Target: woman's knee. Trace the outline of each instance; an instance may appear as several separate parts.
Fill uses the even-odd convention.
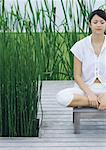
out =
[[[83,95],[83,91],[81,89],[74,87],[72,88],[68,88],[64,89],[57,93],[56,98],[59,104],[63,105],[64,106],[69,106],[72,101],[74,98],[74,94],[76,93],[80,95]]]

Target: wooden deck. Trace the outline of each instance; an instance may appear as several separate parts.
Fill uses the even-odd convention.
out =
[[[86,117],[85,119],[81,120],[81,133],[79,134],[74,134],[72,118],[72,108],[66,108],[58,104],[55,97],[57,92],[62,89],[73,86],[73,82],[71,81],[43,81],[42,96],[43,118],[42,126],[41,126],[40,130],[40,134],[39,138],[31,137],[23,138],[25,137],[11,138],[0,138],[0,150],[28,150],[79,150],[106,150],[106,120],[105,118],[99,119],[89,119]]]

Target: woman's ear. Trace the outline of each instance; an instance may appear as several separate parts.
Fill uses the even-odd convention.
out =
[[[104,34],[106,35],[106,27],[105,25],[105,30]]]
[[[106,36],[106,29],[104,33]]]

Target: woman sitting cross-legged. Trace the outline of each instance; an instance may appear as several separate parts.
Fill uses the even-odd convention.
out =
[[[106,109],[106,37],[104,33],[105,33],[106,29],[106,15],[105,11],[98,9],[97,9],[90,14],[89,19],[89,25],[91,29],[92,33],[92,34],[75,43],[73,47],[72,46],[71,51],[74,55],[74,76],[75,84],[73,88],[67,88],[62,90],[58,93],[56,97],[58,102],[63,105],[69,107],[80,107],[78,106],[85,107],[92,107],[97,108],[102,110]]]

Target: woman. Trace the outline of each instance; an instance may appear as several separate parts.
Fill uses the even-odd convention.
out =
[[[97,9],[90,14],[89,21],[89,25],[91,29],[92,33],[91,35],[75,43],[73,47],[72,46],[71,51],[74,55],[74,76],[75,84],[73,88],[68,88],[61,91],[57,94],[57,99],[59,103],[65,106],[70,107],[94,107],[102,110],[106,109],[106,37],[104,33],[106,29],[106,14],[103,10]]]

